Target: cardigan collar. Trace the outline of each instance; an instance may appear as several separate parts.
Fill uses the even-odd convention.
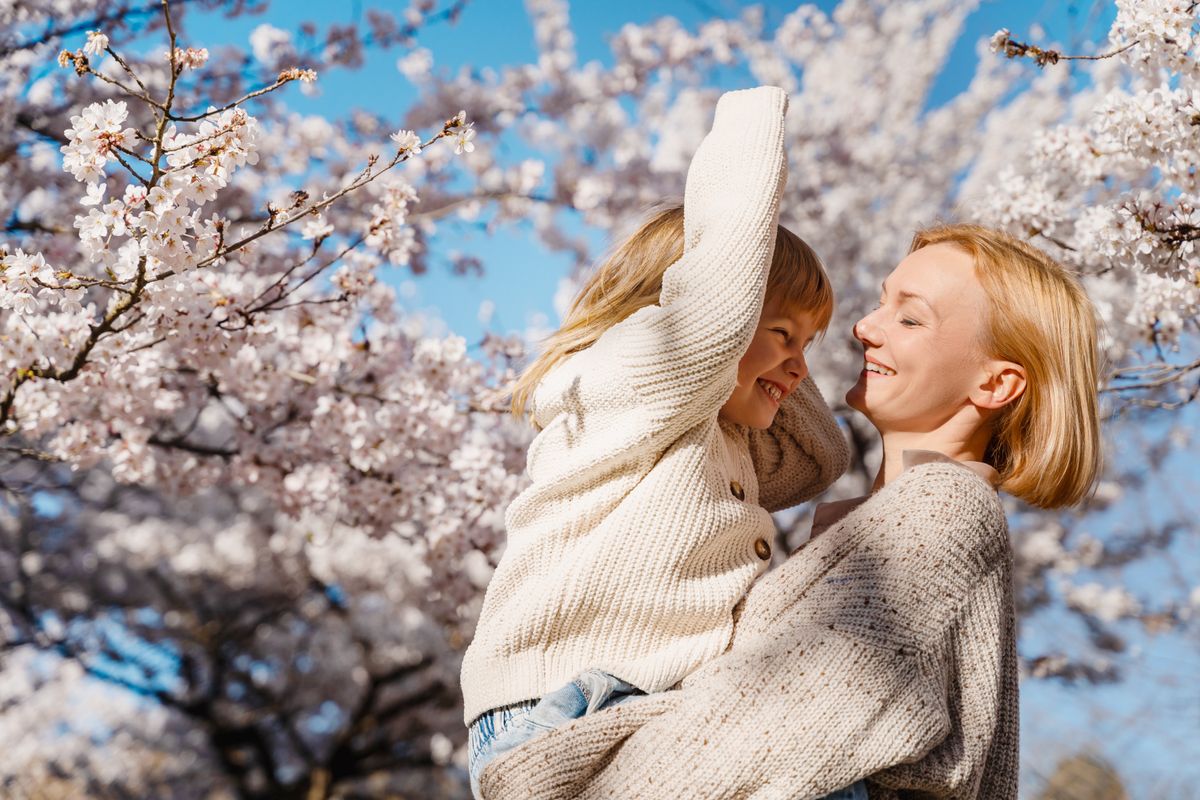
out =
[[[902,452],[903,472],[923,464],[940,462],[953,464],[967,469],[973,472],[994,488],[999,487],[1000,477],[995,468],[985,463],[977,461],[959,461],[937,451],[909,449]],[[871,497],[868,493],[863,496],[822,503],[814,508],[810,539],[829,528]]]

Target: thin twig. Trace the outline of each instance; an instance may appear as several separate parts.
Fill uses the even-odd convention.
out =
[[[106,47],[105,50],[124,70],[135,82],[144,94],[148,96],[149,92],[138,76],[118,53],[110,47]]]
[[[85,71],[85,74],[89,74],[120,89],[123,94],[148,104],[161,110],[162,106],[147,94],[137,92],[119,81],[97,71],[89,66]]]
[[[1140,391],[1158,388],[1177,381],[1190,373],[1200,369],[1200,359],[1187,364],[1175,365],[1163,363],[1122,368],[1114,371],[1110,377],[1111,381],[1133,380],[1140,382],[1128,384],[1107,386],[1103,391],[1110,392]]]
[[[213,109],[200,114],[189,116],[183,116],[171,114],[170,118],[174,121],[183,122],[194,122],[202,120],[239,106],[250,100],[268,93],[296,79],[291,77],[279,79],[273,84],[251,92],[219,108]]]
[[[40,461],[51,463],[60,463],[64,460],[59,457],[43,451],[30,448],[26,448],[7,446],[0,446],[0,452],[12,453],[27,458],[33,458]]]
[[[60,28],[48,28],[36,39],[30,39],[0,50],[0,59],[16,51],[29,49],[63,37],[93,29],[102,28],[104,23],[113,22],[127,23],[133,18],[140,16],[150,16],[160,8],[160,2],[152,2],[140,8],[133,9],[128,6],[118,7],[108,14],[82,21]],[[178,3],[196,2],[194,0],[174,0]]]
[[[281,294],[255,308],[249,308],[244,313],[248,316],[261,311],[270,310],[278,303],[291,295],[331,266],[339,261],[347,254],[365,242],[366,236],[359,236],[356,240],[345,247],[326,263],[314,270],[302,279],[296,285],[286,289],[280,283]]]
[[[1097,61],[1114,57],[1123,53],[1139,44],[1141,40],[1136,40],[1117,50],[1102,54],[1089,56],[1079,55],[1066,55],[1057,50],[1047,49],[1015,40],[1004,31],[1004,37],[997,41],[994,46],[997,51],[1002,51],[1005,56],[1011,59],[1026,57],[1034,60],[1038,67],[1043,68],[1049,64],[1053,65],[1061,61]]]

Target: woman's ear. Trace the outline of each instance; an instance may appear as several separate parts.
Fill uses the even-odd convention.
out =
[[[1024,367],[1013,362],[992,359],[984,364],[983,380],[970,392],[969,399],[977,408],[993,410],[999,409],[1011,403],[1021,396],[1026,386],[1026,373]]]

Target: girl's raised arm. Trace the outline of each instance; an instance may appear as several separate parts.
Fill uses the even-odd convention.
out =
[[[783,130],[788,95],[774,86],[725,93],[718,102],[713,126],[692,160],[687,176],[684,202],[685,236],[683,256],[664,273],[659,304],[642,308],[605,334],[639,397],[664,430],[679,435],[719,409],[733,388],[738,361],[748,346],[759,321],[777,230],[779,200],[787,177]]]

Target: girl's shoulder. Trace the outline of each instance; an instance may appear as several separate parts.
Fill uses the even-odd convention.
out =
[[[596,418],[622,412],[635,404],[636,399],[623,375],[618,362],[611,353],[611,348],[602,338],[590,346],[566,356],[545,374],[534,389],[531,398],[532,420],[543,430],[556,418],[565,414],[585,424],[588,417]]]

